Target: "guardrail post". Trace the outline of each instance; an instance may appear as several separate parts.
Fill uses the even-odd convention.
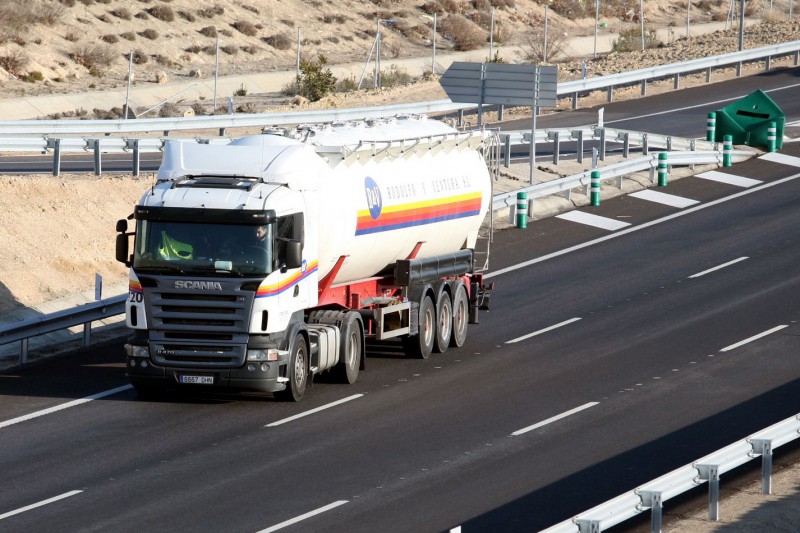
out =
[[[504,165],[507,169],[510,165],[511,153],[511,135],[505,135],[504,144]]]
[[[676,89],[676,90],[680,88],[680,74],[675,74],[674,81],[674,89]]]
[[[750,441],[754,452],[762,455],[762,486],[761,493],[764,495],[768,495],[772,493],[772,440],[768,439],[754,439]]]
[[[614,86],[612,85],[613,86],[609,86],[607,90],[607,100],[610,104],[613,100],[613,94]]]
[[[800,64],[800,51],[795,51],[794,54],[794,65],[797,66]]]
[[[464,110],[462,109],[458,111],[457,118],[458,116],[457,122],[457,126],[461,128],[464,122]]]
[[[658,186],[663,187],[667,186],[667,181],[668,169],[667,158],[668,156],[666,152],[660,152],[658,155]]]
[[[578,94],[576,91],[572,96],[572,109],[577,109],[578,107]]]
[[[516,220],[516,227],[520,229],[526,229],[527,227],[528,204],[527,199],[527,194],[524,190],[517,193]]]
[[[736,77],[740,77],[741,75],[742,67],[742,63],[741,61],[736,64]]]
[[[575,519],[575,523],[578,527],[580,533],[600,533],[600,520],[582,519]]]
[[[94,174],[99,176],[102,172],[102,165],[100,147],[100,139],[88,139],[87,142],[88,148],[93,149],[94,169]]]
[[[83,336],[83,342],[82,346],[85,347],[89,346],[91,343],[91,322],[84,323]]]
[[[732,135],[725,135],[723,138],[723,167],[728,167],[732,166]]]
[[[767,71],[771,69],[771,56],[767,56],[765,60],[765,70],[767,70]]]
[[[603,161],[605,160],[606,146],[606,132],[605,128],[600,128],[600,144],[599,159]]]
[[[600,177],[600,170],[595,170],[591,172],[591,177],[590,181],[591,185],[590,202],[590,206],[599,206],[601,198],[600,195],[601,190]]]
[[[140,176],[140,139],[129,139],[127,142],[129,143],[129,147],[132,148],[132,176]]]
[[[20,365],[27,364],[28,360],[28,351],[29,345],[28,343],[29,339],[25,338],[20,341],[20,355],[19,359]]]
[[[646,96],[647,92],[647,82],[646,80],[642,80],[641,85],[641,96]]]
[[[714,141],[716,122],[716,112],[709,112],[707,118],[707,127],[706,140],[710,142]]]
[[[497,119],[498,121],[502,121],[503,120],[504,112],[504,104],[503,106],[502,104],[498,106],[498,112]]]
[[[55,139],[48,139],[48,143],[52,140],[53,156],[53,176],[60,176],[61,158],[61,138]]]
[[[578,163],[583,163],[584,141],[584,134],[583,130],[577,130],[577,137],[576,158]]]
[[[646,132],[642,132],[642,154],[645,156],[649,155],[649,151],[648,136]]]
[[[706,70],[706,83],[710,83],[712,72],[712,68],[710,67],[709,66]]]
[[[651,531],[654,533],[662,533],[663,503],[662,493],[657,491],[642,491],[638,493],[641,498],[643,506],[650,507],[651,511]]]
[[[770,122],[768,126],[768,133],[767,137],[768,145],[768,152],[776,152],[777,128],[776,122]]]
[[[623,157],[628,159],[629,155],[629,132],[625,132],[623,135]]]
[[[554,166],[559,164],[560,148],[560,131],[549,132],[552,133],[553,147],[553,161]]]
[[[720,478],[718,465],[695,465],[700,475],[699,479],[708,481],[709,485],[709,499],[708,510],[709,520],[714,521],[719,521],[719,482]]]

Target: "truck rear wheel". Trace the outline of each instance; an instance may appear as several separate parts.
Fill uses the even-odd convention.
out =
[[[419,307],[419,330],[417,335],[410,336],[403,338],[404,350],[407,355],[416,358],[427,359],[432,352],[436,335],[436,313],[431,296],[427,295],[423,297]]]
[[[436,329],[435,348],[438,353],[444,353],[449,347],[453,330],[453,318],[452,305],[450,295],[443,290],[436,305]]]
[[[450,345],[454,347],[459,347],[463,345],[467,337],[467,333],[469,314],[469,302],[464,284],[459,284],[455,291],[453,301],[453,322],[452,335],[450,341]]]
[[[341,330],[340,361],[334,366],[334,373],[337,380],[348,384],[352,384],[356,382],[359,372],[361,361],[363,341],[363,336],[358,313],[354,312],[347,312],[344,318]]]
[[[292,347],[287,370],[287,376],[289,380],[286,384],[286,389],[275,393],[276,398],[285,401],[300,401],[304,395],[308,384],[308,356],[307,345],[304,337],[300,333],[296,337]]]

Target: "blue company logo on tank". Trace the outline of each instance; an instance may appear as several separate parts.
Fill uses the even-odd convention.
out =
[[[377,184],[371,177],[367,176],[364,182],[367,205],[372,219],[376,219],[380,216],[382,208],[382,198],[379,186]]]

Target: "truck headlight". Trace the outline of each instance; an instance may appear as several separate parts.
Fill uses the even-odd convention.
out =
[[[131,357],[145,358],[149,358],[149,350],[148,346],[133,345],[129,344],[125,344],[126,354]]]
[[[278,361],[280,350],[274,349],[266,349],[262,350],[247,350],[247,361]]]

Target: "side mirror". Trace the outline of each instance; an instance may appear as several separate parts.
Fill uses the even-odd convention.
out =
[[[292,269],[301,267],[302,263],[302,242],[295,240],[289,240],[286,244],[286,253],[285,268]]]
[[[121,219],[116,222],[116,232],[118,233],[122,233],[127,232],[128,227],[128,223],[126,219]]]
[[[115,249],[115,256],[116,260],[124,264],[129,267],[131,263],[129,259],[129,236],[124,233],[120,233],[116,236]]]

